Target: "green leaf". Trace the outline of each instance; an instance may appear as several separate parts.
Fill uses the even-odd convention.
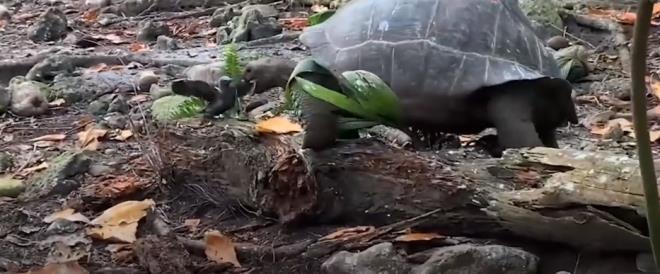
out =
[[[358,103],[354,100],[341,93],[331,90],[300,77],[296,77],[296,81],[295,85],[299,86],[300,90],[308,93],[312,96],[329,103],[335,106],[359,117],[366,118],[370,120],[379,120],[377,116],[371,114],[367,111]]]
[[[317,25],[324,22],[325,21],[335,14],[335,10],[327,10],[322,12],[314,14],[310,16],[309,15],[308,22],[309,26]]]
[[[397,124],[400,122],[401,112],[398,98],[396,95],[386,83],[376,75],[370,72],[362,70],[358,70],[354,71],[347,71],[342,74],[353,87],[356,91],[355,96],[355,100],[367,111],[391,123]]]
[[[223,54],[224,56],[225,68],[224,70],[226,75],[230,77],[235,81],[239,81],[242,74],[242,69],[240,64],[240,60],[237,49],[234,43],[232,43],[225,46]]]

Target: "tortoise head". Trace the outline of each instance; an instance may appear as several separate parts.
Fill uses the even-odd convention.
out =
[[[249,85],[254,86],[254,93],[259,94],[276,87],[280,87],[284,88],[289,78],[295,67],[296,63],[293,60],[271,57],[254,60],[248,63],[245,67],[242,79],[244,83]]]

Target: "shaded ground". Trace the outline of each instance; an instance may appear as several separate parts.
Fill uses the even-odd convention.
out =
[[[14,264],[21,270],[44,265],[49,254],[55,249],[46,241],[53,230],[41,220],[51,213],[70,206],[90,218],[120,201],[153,198],[157,205],[157,215],[181,236],[199,240],[207,229],[216,229],[231,236],[234,242],[250,243],[265,247],[273,247],[299,242],[310,237],[317,238],[335,231],[338,227],[328,226],[299,229],[288,229],[262,217],[237,203],[220,197],[211,197],[195,184],[184,182],[162,182],[150,162],[157,153],[154,149],[152,133],[158,130],[154,124],[137,121],[142,117],[149,119],[148,107],[151,100],[146,92],[136,92],[128,84],[121,88],[111,88],[106,92],[122,94],[128,101],[137,127],[124,126],[136,135],[125,141],[104,140],[92,157],[92,167],[99,170],[73,176],[65,180],[77,185],[73,190],[24,200],[4,199],[0,201],[0,213],[3,217],[0,225],[0,269],[9,269]],[[598,114],[610,110],[621,117],[628,118],[630,103],[618,93],[627,91],[628,80],[623,77],[609,33],[572,25],[569,31],[598,50],[590,59],[595,68],[588,81],[576,84],[579,118],[583,124],[561,129],[559,137],[560,146],[589,150],[608,150],[632,155],[636,154],[634,140],[631,136],[620,136],[614,139],[603,139],[592,132],[593,125],[584,124]],[[26,170],[52,159],[63,151],[73,150],[77,147],[75,134],[82,131],[86,124],[102,122],[105,117],[92,115],[87,112],[88,104],[96,98],[87,98],[71,106],[53,107],[48,114],[35,118],[26,118],[5,114],[0,117],[0,150],[13,156],[16,163],[14,170],[29,178],[37,174]],[[26,29],[47,6],[39,2],[16,4],[8,4],[16,15],[0,34],[0,59],[6,60],[30,56],[55,45],[31,43],[26,36]],[[209,15],[204,17],[175,19],[166,21],[171,28],[181,30],[175,37],[180,39],[183,49],[171,52],[159,52],[161,56],[187,57],[198,60],[218,59],[219,49],[213,45],[214,35],[208,32]],[[135,22],[125,21],[103,27],[90,25],[80,21],[82,14],[77,2],[57,5],[65,11],[75,29],[88,34],[101,35],[116,34],[128,42],[115,45],[106,40],[92,50],[97,53],[127,50],[134,41]],[[243,267],[233,270],[254,273],[316,273],[322,260],[295,258],[284,260],[248,252],[238,255]],[[95,241],[81,265],[91,271],[109,267],[128,267],[140,273],[144,270],[132,256],[122,257],[106,249],[108,242]],[[249,56],[283,55],[296,59],[305,54],[296,42],[243,49],[242,54]],[[47,134],[68,134],[68,139],[41,147],[29,140]],[[456,158],[488,157],[472,148],[462,148],[438,153],[450,153]],[[660,69],[660,55],[652,52],[649,61],[649,75],[655,75]],[[660,32],[657,27],[652,30],[650,50],[660,48]],[[200,219],[197,229],[193,231],[183,224],[190,219]],[[130,69],[121,78],[127,83],[139,69]],[[649,110],[658,105],[658,99],[650,92],[649,97]],[[132,182],[130,187],[116,189],[115,181]],[[141,227],[137,238],[154,233]],[[201,265],[207,264],[201,255],[191,261]],[[174,246],[171,251],[165,250],[164,256],[178,256]],[[610,115],[603,122],[617,117]],[[652,129],[657,130],[654,119]],[[168,13],[157,15],[165,17]]]

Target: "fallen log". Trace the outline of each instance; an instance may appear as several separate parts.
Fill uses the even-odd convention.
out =
[[[417,152],[391,147],[374,140],[366,139],[339,142],[334,148],[314,153],[300,149],[300,135],[256,135],[253,123],[228,120],[215,122],[207,127],[193,120],[160,130],[157,141],[164,166],[164,178],[174,184],[196,185],[202,195],[218,205],[226,205],[229,199],[290,226],[297,225],[331,223],[378,226],[400,221],[432,211],[438,211],[415,228],[430,229],[452,236],[510,237],[565,244],[582,250],[605,251],[650,251],[643,212],[644,198],[636,160],[626,156],[595,152],[544,148],[508,150],[502,158],[468,159],[453,160],[446,155],[436,152]]]

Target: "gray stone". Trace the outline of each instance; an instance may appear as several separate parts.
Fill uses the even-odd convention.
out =
[[[564,27],[564,24],[559,12],[561,8],[560,4],[555,1],[557,0],[520,0],[519,5],[525,14],[532,22],[532,24],[536,30],[538,35],[544,40],[556,35],[561,35]]]
[[[238,19],[235,27],[231,35],[231,42],[240,42],[256,40],[281,34],[283,29],[274,17],[268,17],[264,15],[260,9],[256,8],[247,9]]]
[[[232,19],[240,14],[241,13],[237,11],[232,8],[218,8],[214,13],[211,18],[209,25],[213,28],[214,28],[227,25]]]
[[[144,42],[152,42],[156,41],[159,36],[163,35],[167,36],[171,36],[172,34],[168,26],[161,22],[154,22],[149,20],[141,23],[138,30],[137,35],[137,40]]]
[[[411,266],[406,263],[404,257],[398,254],[391,243],[382,243],[373,246],[361,252],[355,253],[344,251],[337,252],[324,262],[321,266],[323,273],[334,274],[352,274],[356,273],[365,274],[401,274],[410,272]]]
[[[33,25],[28,28],[28,38],[36,43],[54,41],[64,38],[67,33],[67,19],[64,13],[59,9],[51,7],[46,10]]]
[[[0,21],[5,20],[10,20],[11,18],[11,13],[8,8],[4,5],[0,4]]]
[[[108,106],[108,112],[128,113],[130,109],[130,107],[126,101],[126,98],[122,95],[116,95],[111,101]]]
[[[532,254],[523,250],[516,248],[497,245],[490,245],[480,246],[468,244],[462,244],[460,245],[438,248],[426,262],[414,268],[411,274],[432,274],[436,273],[451,274],[474,273],[503,274],[536,274],[538,265],[539,258]]]
[[[172,95],[174,94],[171,89],[172,88],[165,87],[161,87],[157,85],[152,85],[150,91],[151,98],[155,100],[163,97]]]
[[[215,85],[216,82],[223,76],[224,72],[224,62],[216,62],[212,63],[196,65],[187,68],[184,72],[187,79],[192,80],[196,80],[203,81],[211,85]]]
[[[164,35],[161,35],[157,37],[156,46],[157,44],[157,49],[162,50],[170,50],[170,51],[179,49],[180,48],[176,40],[177,39],[174,39]]]
[[[109,113],[104,119],[102,123],[100,123],[110,129],[125,129],[128,122],[126,115],[122,115],[121,113]]]
[[[94,115],[102,115],[106,113],[108,109],[109,103],[101,100],[94,100],[88,105],[87,110],[90,113]]]
[[[9,154],[8,153],[0,152],[0,174],[8,172],[10,168],[11,169],[13,167],[14,163],[13,157]]]
[[[37,116],[45,113],[48,109],[48,98],[50,94],[50,88],[46,85],[42,83],[25,79],[23,76],[17,76],[11,79],[8,89],[10,95],[10,110],[15,114],[21,116]]]
[[[75,176],[81,174],[87,171],[91,161],[88,156],[91,152],[87,151],[75,152],[67,152],[61,154],[49,162],[50,166],[46,170],[31,177],[26,185],[28,186],[27,192],[33,197],[38,197],[44,195],[50,195],[54,194],[61,195],[66,195],[80,186],[78,181],[72,179]]]

